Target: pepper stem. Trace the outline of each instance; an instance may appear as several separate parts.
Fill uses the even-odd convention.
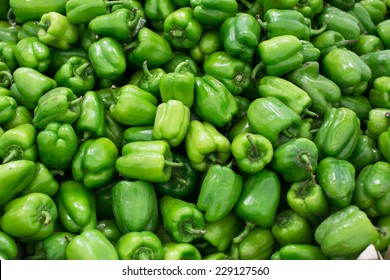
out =
[[[247,134],[246,137],[248,141],[249,142],[251,147],[249,148],[247,153],[248,157],[248,158],[251,162],[255,162],[259,161],[261,155],[260,154],[253,140],[251,135],[249,134]]]
[[[193,228],[193,227],[192,223],[186,223],[183,228],[183,229],[185,232],[191,234],[189,235],[197,236],[201,236],[205,234],[206,230],[203,229],[203,230]]]
[[[176,168],[180,167],[179,168],[184,166],[185,165],[181,162],[174,162],[166,160],[164,162],[165,164],[163,165],[170,167]]]
[[[54,170],[50,170],[51,175],[53,176],[57,175],[64,176],[65,174],[66,173],[62,170],[56,169],[52,169]]]
[[[138,248],[134,253],[131,259],[134,260],[153,260],[154,258],[154,254],[152,249],[144,246]]]
[[[327,28],[327,24],[324,23],[321,27],[320,29],[311,29],[310,34],[311,35],[316,35],[320,34],[326,30]]]
[[[268,23],[262,21],[260,17],[260,15],[256,15],[256,19],[262,29],[267,30],[268,26]]]
[[[92,135],[93,134],[89,131],[84,131],[83,134],[83,138],[82,136],[81,142],[83,142],[89,139]]]
[[[82,77],[84,79],[93,72],[92,62],[87,62],[79,66],[73,70],[73,74],[78,77]]]
[[[175,68],[174,72],[175,74],[180,73],[181,69],[184,67],[188,67],[189,65],[189,61],[187,60],[184,61],[179,63]]]
[[[179,176],[174,176],[174,179],[181,183],[182,184],[186,186],[190,185],[189,184],[189,182],[183,178]]]
[[[13,27],[15,27],[17,25],[13,11],[13,10],[14,9],[10,8],[7,13],[7,20],[9,24]]]
[[[253,69],[251,73],[251,78],[254,82],[255,80],[257,75],[260,70],[265,67],[265,65],[263,61],[260,61]]]
[[[10,162],[17,159],[18,158],[20,154],[20,150],[16,149],[12,149],[8,154],[3,160],[3,164]]]
[[[180,29],[172,29],[174,30],[170,30],[169,35],[177,39],[184,39],[186,36],[186,32],[184,30]]]
[[[153,78],[153,74],[149,71],[147,64],[148,64],[147,60],[144,61],[142,66],[144,75],[148,78],[148,80],[152,79]]]
[[[234,260],[239,260],[239,252],[238,243],[233,243],[231,247],[231,258]]]
[[[132,52],[132,50],[134,50],[139,44],[137,40],[131,42],[130,43],[125,46],[124,45],[123,51],[126,52]]]
[[[123,1],[104,1],[104,6],[105,4],[106,8],[119,4],[123,4],[125,2]]]
[[[75,106],[76,105],[82,101],[83,97],[84,96],[81,96],[77,98],[77,99],[69,101],[68,106],[69,107]]]
[[[46,226],[50,224],[51,222],[51,215],[47,210],[46,212],[45,210],[41,212],[41,221],[44,227],[45,226]]]
[[[243,4],[247,9],[251,9],[254,5],[254,4],[246,0],[239,0],[239,2]]]
[[[50,24],[43,23],[39,22],[35,22],[35,25],[45,30],[47,30],[50,26]]]
[[[250,232],[254,229],[256,225],[252,223],[248,222],[247,222],[243,230],[238,236],[234,237],[232,241],[234,243],[232,244],[237,244],[241,242],[242,242],[243,239],[245,239],[245,237],[249,235]]]
[[[339,47],[341,47],[347,45],[353,44],[358,42],[358,39],[352,39],[350,40],[346,40],[340,41],[335,43],[334,46]]]
[[[319,118],[319,115],[314,112],[311,111],[307,108],[306,107],[303,111],[304,114],[312,117]]]

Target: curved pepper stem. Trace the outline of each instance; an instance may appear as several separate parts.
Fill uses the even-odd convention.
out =
[[[104,1],[104,6],[105,4],[106,8],[119,4],[124,4],[124,1]]]
[[[61,177],[65,175],[65,172],[62,170],[56,169],[52,169],[54,170],[50,170],[50,172],[52,176],[58,175],[62,176]]]
[[[256,162],[260,160],[261,156],[261,154],[257,148],[250,134],[247,134],[246,137],[248,140],[251,146],[251,147],[248,151],[247,156],[248,154],[248,159],[252,162]]]
[[[136,7],[134,7],[131,11],[132,15],[134,15],[134,16],[130,21],[129,19],[128,26],[131,31],[130,38],[131,39],[135,37],[135,36],[141,28],[145,25],[146,21],[146,20],[142,18],[142,15],[140,10]]]
[[[255,66],[252,70],[251,74],[251,78],[254,82],[259,71],[265,67],[265,63],[262,61],[259,62],[259,63],[255,65]]]
[[[52,219],[51,214],[47,211],[42,211],[41,214],[41,221],[44,227],[45,226],[46,226],[50,224],[51,222],[51,217]]]
[[[310,30],[310,34],[311,36],[316,35],[318,35],[324,32],[327,28],[327,24],[324,23],[321,27],[320,29],[312,29]]]
[[[268,23],[262,21],[260,17],[260,15],[256,15],[256,19],[260,26],[263,30],[267,30],[268,26]]]
[[[76,68],[74,68],[73,73],[74,75],[83,79],[86,79],[93,71],[93,67],[91,62],[87,62],[83,64],[82,64]]]
[[[237,244],[241,242],[245,239],[245,237],[249,235],[250,232],[254,229],[256,225],[252,223],[248,222],[247,222],[243,230],[238,236],[234,237],[232,241],[234,243],[232,244]]]
[[[306,107],[303,111],[304,115],[307,115],[312,117],[319,118],[319,115],[314,112],[311,111],[307,108]]]
[[[310,158],[307,154],[304,154],[300,156],[300,160],[306,165],[306,169],[309,173],[310,171],[310,177],[314,185],[315,183],[316,185],[315,177],[314,175],[312,166]]]
[[[22,158],[23,156],[23,150],[18,146],[12,146],[9,150],[7,155],[3,160],[3,164],[10,162],[19,158]]]
[[[181,162],[174,162],[166,160],[163,162],[165,162],[165,166],[171,167],[174,168],[179,168],[184,166],[185,165]]]
[[[183,228],[183,230],[191,235],[196,236],[201,236],[205,234],[206,230],[202,230],[193,228],[192,223],[186,223]]]
[[[10,7],[7,13],[7,20],[9,24],[13,27],[15,27],[17,25],[13,11],[12,7],[11,9]]]
[[[153,78],[153,74],[149,71],[148,65],[147,67],[148,61],[146,60],[144,61],[142,66],[144,75],[146,76],[148,80]]]

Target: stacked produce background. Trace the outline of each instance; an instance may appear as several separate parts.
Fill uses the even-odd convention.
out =
[[[279,259],[355,259],[370,243],[384,256],[390,241],[390,0],[339,1],[301,0],[260,1],[238,0],[124,0],[117,1],[95,0],[0,0],[0,259],[144,259],[230,259],[234,260]]]

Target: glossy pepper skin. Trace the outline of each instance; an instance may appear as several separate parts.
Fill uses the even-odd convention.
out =
[[[323,254],[320,247],[316,245],[306,244],[287,244],[282,247],[276,252],[271,256],[271,260],[328,260],[329,258]]]
[[[165,141],[161,140],[153,140],[151,141],[142,141],[130,142],[123,146],[121,156],[116,161],[116,169],[124,178],[144,180],[156,183],[164,183],[169,181],[172,175],[172,168],[180,167],[184,164],[171,161],[173,157],[169,144]]]
[[[318,35],[313,36],[310,40],[310,41],[314,46],[320,50],[320,59],[323,59],[324,56],[332,50],[338,48],[348,47],[351,46],[355,46],[359,40],[357,39],[351,39],[347,40],[342,34],[337,31],[331,30],[329,29]],[[359,39],[361,38],[360,36]]]
[[[190,4],[193,10],[194,17],[203,25],[215,27],[219,27],[227,18],[235,16],[238,10],[238,5],[237,1],[228,0],[220,1],[216,2],[211,0],[190,0]]]
[[[7,163],[7,162],[20,159],[24,159],[28,160],[35,161],[37,157],[37,152],[36,139],[37,131],[32,124],[24,124],[8,130],[3,133],[0,137],[0,155],[3,163]]]
[[[24,38],[33,36],[34,37],[38,37],[38,33],[40,28],[36,23],[38,21],[31,20],[26,22],[21,25],[21,29],[18,32],[17,36],[19,40],[23,39]]]
[[[1,247],[0,254],[0,258],[3,260],[12,260],[16,258],[17,257],[18,249],[17,245],[14,239],[10,236],[2,231],[0,231],[0,249]]]
[[[382,41],[385,47],[386,45],[387,49],[390,45],[390,38],[388,34],[390,29],[390,20],[385,20],[379,23],[378,23],[376,28],[378,35]]]
[[[154,231],[157,225],[158,217],[158,208],[156,194],[151,182],[139,180],[133,181],[123,180],[116,183],[111,189],[113,213],[118,226],[123,234],[134,231]]]
[[[153,138],[157,140],[164,140],[168,142],[171,147],[179,146],[184,139],[185,138],[190,121],[190,109],[179,100],[168,100],[168,103],[161,103],[157,106],[156,115],[153,127]]]
[[[342,95],[340,99],[337,103],[333,104],[334,107],[345,107],[350,109],[355,112],[357,116],[362,123],[367,121],[369,117],[370,112],[373,108],[368,98],[364,95]]]
[[[241,94],[245,90],[249,87],[250,83],[252,68],[250,64],[240,59],[235,57],[224,51],[217,51],[210,54],[205,60],[203,64],[203,68],[206,74],[214,77],[224,84],[231,93],[235,95]]]
[[[14,116],[16,112],[17,104],[16,100],[13,97],[0,95],[0,124],[6,123],[7,122],[11,120]]]
[[[390,77],[384,76],[377,78],[373,81],[373,86],[370,90],[368,94],[368,96],[369,100],[374,107],[390,109]]]
[[[132,85],[124,85],[117,91],[112,91],[111,94],[114,99],[114,103],[110,107],[110,111],[114,119],[115,119],[120,123],[124,125],[130,126],[147,125],[152,125],[155,119],[158,102],[157,98],[150,93],[143,90],[136,86]]]
[[[72,124],[76,121],[80,114],[80,105],[81,99],[76,96],[71,89],[64,87],[57,87],[47,92],[41,97],[39,98],[38,103],[34,110],[33,124],[37,129],[42,130],[51,122],[55,122]]]
[[[87,189],[93,189],[104,186],[111,182],[117,174],[115,164],[119,153],[115,144],[109,139],[105,137],[98,137],[100,138],[86,140],[81,144],[72,160],[71,167],[72,175],[75,180],[82,183]]]
[[[388,183],[389,177],[390,163],[383,161],[379,161],[375,163],[367,166],[361,170],[356,179],[356,186],[353,195],[353,204],[357,206],[369,216],[370,218],[389,215],[390,211],[390,205],[387,203],[390,196],[390,189]]]
[[[197,170],[202,172],[207,170],[214,164],[225,164],[231,154],[229,140],[214,127],[211,123],[198,121],[199,120],[191,120],[185,139],[185,144],[187,155],[193,167]]]
[[[78,148],[78,139],[76,134],[73,128],[70,124],[63,124],[52,122],[47,125],[44,130],[39,132],[36,139],[37,143],[38,153],[40,159],[48,168],[53,169],[57,169],[64,170],[70,167],[73,157],[76,153]]]
[[[367,128],[365,134],[370,136],[374,138],[374,139],[378,139],[379,135],[384,132],[387,131],[390,125],[390,109],[382,108],[374,108],[369,111],[367,124]]]
[[[361,33],[368,34],[376,34],[376,25],[373,21],[368,11],[360,2],[356,2],[352,8],[347,12],[351,15],[357,19],[360,29]]]
[[[4,205],[9,202],[21,192],[28,187],[34,177],[36,167],[33,161],[27,160],[18,160],[12,161],[8,163],[4,163],[0,165],[0,169],[1,173],[0,178],[0,192],[1,194],[0,205]]]
[[[146,0],[144,4],[145,15],[147,19],[150,23],[153,28],[158,31],[163,31],[163,27],[164,21],[168,15],[175,11],[176,10],[176,6],[172,0]]]
[[[153,126],[151,125],[147,125],[145,126],[134,126],[126,128],[124,132],[123,133],[124,143],[126,144],[130,142],[143,141],[149,141],[153,140]]]
[[[294,7],[293,5],[293,9],[298,11],[304,15],[304,16],[309,18],[312,19],[322,11],[324,5],[323,0],[311,0],[309,1],[298,1]]]
[[[99,220],[97,224],[96,229],[97,229],[102,232],[113,245],[116,245],[120,237],[123,235],[118,226],[115,220],[116,219],[107,219],[105,220]]]
[[[117,252],[118,250],[119,259],[124,260],[162,260],[163,256],[163,246],[161,242],[157,236],[153,232],[147,231],[143,231],[141,232],[130,232],[120,237],[116,246]]]
[[[390,50],[388,49],[378,51],[369,53],[360,56],[360,57],[366,65],[368,65],[372,73],[371,78],[369,82],[372,82],[377,78],[384,76],[389,76],[390,74],[390,65],[389,61],[390,55]]]
[[[26,67],[35,69],[39,72],[43,73],[49,68],[50,60],[50,51],[48,46],[40,41],[37,37],[27,37],[17,42],[14,52],[16,60],[21,67]]]
[[[379,234],[366,214],[353,204],[328,216],[315,230],[315,240],[320,246],[323,253],[328,257],[332,259],[354,259],[370,244],[375,244],[379,236]]]
[[[91,229],[96,228],[97,223],[96,212],[96,198],[94,193],[86,188],[79,182],[71,180],[61,182],[58,194],[55,198],[55,201],[58,209],[59,219],[67,231],[74,233],[79,233],[87,229]]]
[[[223,48],[222,44],[220,40],[218,30],[204,30],[200,39],[196,45],[189,50],[190,55],[195,61],[199,63],[203,63],[208,56],[214,52],[222,50]]]
[[[182,243],[190,243],[195,239],[202,236],[205,232],[206,223],[205,221],[204,214],[200,211],[195,204],[173,197],[169,195],[165,195],[160,198],[159,207],[164,227],[169,235],[175,242]]]
[[[202,256],[198,249],[195,246],[190,243],[164,243],[163,246],[164,255],[163,259],[166,260],[201,260]]]
[[[383,156],[378,146],[378,142],[371,137],[366,135],[359,135],[357,144],[352,154],[347,160],[352,163],[355,168],[356,174],[359,174],[362,169],[368,165],[373,164],[381,160],[383,160]]]
[[[389,146],[390,140],[390,127],[388,130],[383,132],[379,135],[378,142],[378,146],[380,151],[385,159],[388,160],[390,159],[390,150]]]
[[[252,174],[256,173],[262,170],[266,165],[270,163],[272,159],[274,154],[274,150],[272,144],[268,139],[263,136],[259,134],[249,133],[241,133],[235,136],[231,144],[231,151],[236,161],[238,168],[242,171],[247,173]]]
[[[6,63],[9,68],[13,71],[17,69],[15,68],[18,68],[18,64],[15,57],[14,50],[16,46],[16,42],[14,41],[0,41],[0,60]],[[0,29],[1,27],[1,22],[0,24]]]
[[[115,248],[105,236],[101,232],[96,229],[87,229],[80,234],[75,236],[72,240],[68,245],[66,249],[66,259],[69,260],[118,260],[119,258],[118,254]]]
[[[117,1],[113,1],[99,0],[100,1],[92,0],[81,1],[79,0],[71,0],[66,2],[65,9],[66,15],[71,23],[75,25],[88,23],[94,18],[98,16],[103,15],[108,13],[108,7],[121,3]]]
[[[160,92],[160,88],[159,86],[161,78],[166,75],[166,73],[164,69],[160,68],[156,68],[149,70],[148,65],[148,61],[143,62],[143,74],[138,83],[138,86],[142,89],[152,94],[159,99],[161,99]]]
[[[54,224],[58,216],[57,208],[55,203],[48,195],[41,193],[32,193],[12,200],[5,205],[3,214],[0,220],[0,226],[4,232],[22,242],[38,241],[50,236],[54,230]]]
[[[21,27],[17,25],[13,25],[7,21],[0,21],[0,37],[1,41],[6,41],[16,43],[18,42],[18,38],[17,35],[18,33],[21,29]]]
[[[243,187],[243,181],[241,176],[233,171],[230,166],[222,166],[217,164],[210,167],[208,170],[200,188],[200,192],[197,201],[197,207],[205,213],[205,220],[209,222],[214,222],[222,218],[231,211],[239,198]]]
[[[256,52],[256,48],[260,40],[261,34],[261,29],[259,24],[254,16],[250,14],[246,13],[238,12],[233,16],[225,19],[219,29],[220,40],[226,52],[231,55],[241,60],[245,61],[251,59]]]
[[[68,245],[71,241],[76,235],[72,233],[68,232],[53,232],[53,234],[42,240],[32,243],[31,247],[31,252],[26,259],[31,260],[66,260],[66,249]]]
[[[352,110],[345,108],[331,108],[326,113],[323,119],[323,121],[315,137],[314,141],[319,151],[319,158],[323,158],[328,156],[346,160],[350,157],[357,144],[360,126],[360,121]],[[337,130],[337,136],[334,134]]]
[[[375,25],[376,25],[385,20],[387,9],[387,7],[385,1],[371,0],[364,0],[359,3],[366,9]]]
[[[238,111],[238,107],[233,95],[223,83],[213,76],[209,75],[206,75],[202,77],[195,77],[195,98],[194,109],[197,115],[198,115],[216,127],[222,127],[226,125],[231,121],[233,117]]]

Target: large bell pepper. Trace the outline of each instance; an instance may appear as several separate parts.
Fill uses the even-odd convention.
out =
[[[73,179],[81,183],[88,189],[93,189],[104,186],[111,182],[117,175],[117,171],[115,167],[115,164],[118,157],[118,150],[115,144],[109,139],[105,137],[101,137],[99,138],[86,140],[79,146],[77,152],[72,160],[71,168]]]
[[[135,181],[121,180],[114,185],[111,189],[113,213],[118,226],[123,234],[134,231],[154,231],[157,225],[158,217],[158,207],[156,195],[152,183],[145,181],[137,180]]]
[[[390,77],[384,76],[382,76],[377,78],[373,81],[373,85],[370,90],[368,94],[368,96],[369,100],[374,107],[390,109]]]
[[[230,123],[233,117],[238,111],[237,104],[232,94],[224,84],[215,77],[210,75],[206,75],[202,77],[195,77],[195,95],[194,112],[208,122],[217,127],[222,127]]]
[[[354,205],[350,205],[328,216],[315,230],[315,240],[320,246],[323,253],[331,259],[354,259],[370,244],[374,244],[378,240],[379,234],[366,214]]]
[[[176,6],[172,0],[148,0],[142,5],[144,5],[145,15],[148,21],[154,29],[160,32],[163,31],[163,25],[165,20],[168,16],[170,14],[175,11],[177,7]]]
[[[371,218],[388,215],[390,214],[390,206],[388,202],[390,197],[390,188],[388,183],[390,178],[390,163],[385,161],[379,161],[371,165],[366,166],[358,175],[356,179],[356,186],[354,190],[352,203],[358,207],[363,211]]]
[[[214,164],[219,164],[224,165],[230,156],[231,151],[230,148],[231,146],[229,140],[222,134],[211,124],[207,122],[203,122],[196,120],[191,120],[185,139],[185,144],[187,155],[193,167],[197,170],[202,172],[207,170]]]
[[[55,200],[58,210],[59,219],[66,230],[73,233],[79,233],[87,229],[95,229],[97,224],[96,209],[96,198],[94,193],[86,188],[79,182],[72,180],[69,180],[61,182],[58,194],[55,198]]]
[[[385,49],[381,39],[377,36],[373,35],[361,35],[357,43],[353,46],[352,50],[359,55],[361,55]]]
[[[14,0],[10,0],[9,5],[15,18],[16,22],[20,24],[30,20],[39,20],[43,14],[54,11],[65,15],[65,6],[68,0],[56,0],[48,2],[43,0],[34,0],[28,1]]]
[[[215,27],[219,27],[227,18],[234,17],[238,10],[238,5],[237,1],[227,0],[220,1],[216,2],[212,0],[190,0],[190,4],[193,10],[194,17],[203,25]]]
[[[379,146],[377,141],[371,137],[366,135],[359,135],[357,144],[352,154],[348,159],[349,162],[353,164],[355,168],[356,174],[359,174],[362,169],[367,166],[375,163],[381,160],[383,160],[383,156],[378,146]]]
[[[205,232],[206,223],[205,221],[204,214],[200,211],[195,204],[173,197],[169,195],[165,195],[160,198],[159,203],[159,207],[164,227],[169,235],[175,242],[182,243],[190,243],[195,239],[202,236]]]
[[[16,258],[18,253],[18,249],[16,241],[10,236],[4,232],[0,231],[0,259],[5,260],[12,260]]]
[[[360,121],[355,112],[350,109],[341,107],[342,108],[332,108],[327,111],[323,119],[323,121],[316,134],[314,141],[319,151],[319,157],[322,158],[329,156],[346,160],[351,156],[356,146],[358,140],[358,136],[360,132]]]
[[[3,214],[0,219],[0,226],[4,232],[22,242],[38,241],[50,236],[54,230],[54,225],[57,219],[58,215],[56,204],[54,202],[48,195],[41,193],[32,193],[12,200],[5,205]]]
[[[171,242],[163,244],[164,260],[201,260],[202,256],[198,249],[193,245],[190,243],[176,243]]]
[[[21,67],[26,67],[30,68],[35,69],[39,72],[43,73],[49,68],[50,60],[50,50],[48,46],[40,41],[37,37],[27,37],[17,42],[14,52],[16,60]]]
[[[66,249],[68,245],[71,241],[76,235],[72,233],[68,232],[53,232],[53,234],[42,240],[32,243],[31,248],[31,252],[28,252],[26,259],[31,260],[66,260]]]
[[[118,252],[119,259],[124,260],[163,260],[163,246],[161,242],[157,236],[153,232],[147,231],[143,231],[141,232],[131,232],[127,233],[120,237],[116,245],[116,248]]]
[[[226,52],[231,55],[239,59],[244,61],[252,59],[256,51],[256,48],[259,43],[261,36],[261,28],[255,17],[253,15],[246,13],[238,12],[233,16],[225,19],[219,29],[219,34],[221,42]]]
[[[387,7],[385,1],[377,0],[364,0],[358,2],[366,9],[370,16],[374,24],[376,25],[385,20],[387,11]]]

